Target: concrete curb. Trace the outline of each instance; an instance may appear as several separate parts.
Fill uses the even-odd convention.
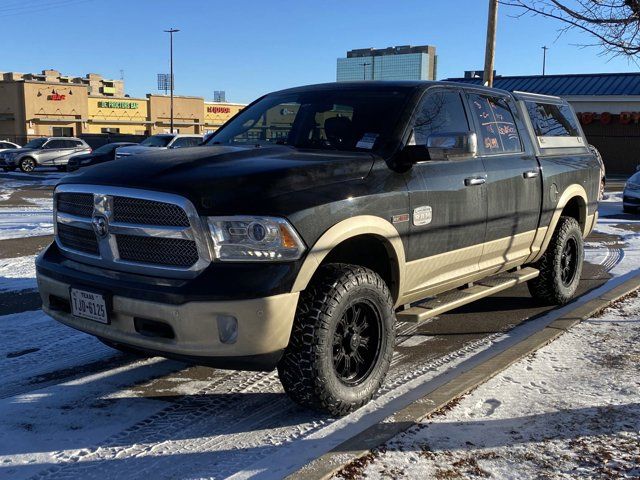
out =
[[[617,300],[640,288],[640,273],[587,302],[578,306],[518,343],[495,355],[479,365],[459,375],[454,379],[432,391],[423,397],[400,410],[390,417],[393,421],[377,423],[339,445],[327,453],[314,460],[286,478],[293,480],[327,479],[351,462],[370,453],[371,449],[378,447],[440,409],[453,400],[467,393],[523,358],[548,344],[577,324],[599,312]]]

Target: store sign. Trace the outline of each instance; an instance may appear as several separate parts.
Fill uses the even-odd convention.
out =
[[[54,93],[47,96],[47,100],[54,101],[61,101],[66,100],[66,95],[62,94]]]
[[[608,112],[597,113],[595,112],[583,112],[577,114],[582,125],[589,125],[597,122],[603,125],[616,124],[626,125],[631,124],[640,124],[640,112],[622,112],[619,114],[612,114]]]
[[[210,113],[221,113],[226,114],[231,113],[231,111],[230,107],[214,106],[208,106],[207,108],[207,112]]]
[[[127,109],[137,109],[139,104],[137,102],[123,101],[98,101],[98,107],[101,108]]]

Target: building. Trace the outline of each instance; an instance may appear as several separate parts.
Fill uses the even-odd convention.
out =
[[[517,76],[495,76],[493,87],[510,91],[522,91],[563,97],[571,104],[578,115],[588,141],[599,149],[602,155],[609,174],[632,174],[640,163],[640,98],[640,73],[606,73],[602,74],[584,74]],[[467,83],[482,84],[482,78],[468,74],[465,78],[450,78],[446,80]]]
[[[132,98],[124,94],[124,82],[120,80],[107,80],[96,74],[89,74],[84,77],[63,76],[56,70],[46,70],[39,74],[25,74],[10,72],[0,74],[0,139],[12,140],[22,144],[32,138],[42,136],[77,136],[87,134],[119,134],[148,135],[170,131],[170,98],[165,95],[148,94],[143,98]],[[174,129],[181,133],[195,133],[202,134],[214,131],[245,105],[226,102],[206,102],[202,97],[174,96]]]
[[[337,58],[337,81],[376,80],[435,80],[437,73],[437,59],[435,46],[400,46],[381,49],[366,48],[348,51],[346,58]]]

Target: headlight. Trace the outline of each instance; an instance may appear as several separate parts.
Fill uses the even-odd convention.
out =
[[[227,217],[208,217],[207,221],[212,239],[213,257],[222,261],[291,261],[299,259],[305,251],[305,245],[297,233],[286,219],[271,217],[252,217],[231,216]]]

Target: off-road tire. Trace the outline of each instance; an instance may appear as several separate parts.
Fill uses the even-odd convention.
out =
[[[19,167],[22,172],[25,173],[32,173],[35,169],[37,166],[37,162],[31,157],[25,157],[19,160]]]
[[[278,365],[278,375],[286,393],[296,402],[306,407],[340,416],[348,414],[369,402],[382,385],[390,364],[395,342],[395,316],[392,297],[387,286],[380,276],[371,270],[363,267],[344,264],[329,264],[322,267],[306,290],[301,293],[289,344]],[[348,384],[339,378],[338,367],[333,365],[336,352],[336,330],[339,323],[343,326],[343,315],[362,304],[373,309],[369,310],[378,314],[377,321],[379,328],[376,345],[376,356],[368,372],[356,386]]]
[[[143,351],[137,349],[133,347],[106,339],[105,338],[97,337],[100,342],[111,348],[127,354],[134,355],[140,357],[149,357],[152,356],[147,354]]]
[[[579,284],[584,257],[584,247],[581,229],[577,221],[573,218],[562,216],[559,221],[548,248],[542,257],[534,266],[539,269],[540,275],[528,282],[528,288],[531,296],[547,304],[563,305],[571,300]],[[567,250],[569,242],[574,242],[576,249],[575,265],[572,270],[570,279],[563,280],[563,253]]]

